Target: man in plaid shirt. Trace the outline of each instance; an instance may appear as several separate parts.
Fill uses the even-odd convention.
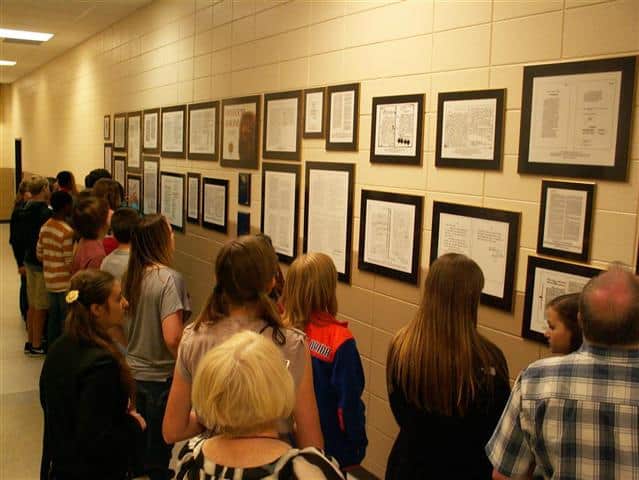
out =
[[[639,282],[635,276],[616,267],[591,280],[584,289],[580,301],[580,314],[585,342],[579,351],[566,356],[543,359],[533,363],[521,373],[512,390],[511,396],[500,421],[485,450],[494,468],[493,479],[531,477],[550,479],[639,479]]]

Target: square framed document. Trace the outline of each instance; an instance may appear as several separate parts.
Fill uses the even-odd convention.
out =
[[[524,67],[520,133],[518,172],[622,181],[626,180],[630,138],[636,63],[636,56],[530,66]]]
[[[326,150],[341,151],[358,151],[359,103],[360,84],[358,83],[349,84],[327,87],[327,106],[328,110],[327,115],[328,120],[327,127],[328,131],[326,137]]]
[[[126,172],[127,168],[126,161],[126,157],[119,155],[114,155],[113,158],[112,176],[113,180],[117,181],[123,188],[126,188]]]
[[[503,148],[503,134],[505,99],[506,89],[501,89],[438,93],[438,101],[435,166],[492,170],[500,170]]]
[[[543,343],[547,343],[544,333],[548,327],[545,314],[546,306],[552,299],[561,295],[580,292],[589,280],[602,272],[602,270],[590,267],[557,261],[533,256],[529,256],[528,260],[526,282],[525,299],[523,311],[522,337]]]
[[[351,274],[352,231],[355,164],[307,162],[305,177],[305,196],[303,252],[321,252],[330,256],[335,264],[338,274],[338,279],[350,284]]]
[[[325,137],[325,105],[326,89],[323,87],[304,90],[304,115],[303,138],[318,138],[320,139]]]
[[[122,152],[126,152],[126,142],[127,138],[126,131],[126,113],[118,113],[114,115],[114,120],[113,147],[114,151]]]
[[[219,101],[194,104],[188,105],[189,125],[188,159],[203,160],[217,161],[219,154],[218,144],[219,118]]]
[[[423,138],[424,100],[424,94],[404,95],[373,98],[370,157],[371,163],[384,163],[418,165],[422,164]]]
[[[270,236],[275,250],[281,262],[290,264],[296,258],[298,247],[298,221],[300,178],[300,165],[294,164],[263,163],[262,169],[261,232]]]
[[[540,211],[537,246],[537,253],[555,256],[581,261],[587,261],[589,257],[590,242],[595,188],[595,183],[577,183],[543,180],[541,192]]]
[[[143,153],[159,155],[160,151],[160,109],[156,108],[143,111],[143,120],[142,124],[143,130],[143,136],[142,149]]]
[[[225,167],[255,169],[259,169],[259,141],[260,95],[250,96],[223,100],[222,103],[221,166]]]
[[[484,276],[484,286],[480,300],[482,304],[512,312],[516,268],[516,264],[521,216],[520,212],[515,212],[434,201],[433,209],[432,232],[431,242],[430,264],[440,256],[449,253],[461,253],[474,260],[480,267]]]
[[[251,173],[238,173],[238,204],[246,206],[250,206],[251,200]]]
[[[141,125],[142,119],[142,112],[132,112],[127,114],[127,163],[128,169],[137,173],[141,172],[141,156],[142,150],[141,137],[142,129]]]
[[[301,151],[302,90],[268,94],[264,94],[264,112],[262,154],[263,159],[274,159],[300,161]]]
[[[161,113],[161,156],[169,158],[185,158],[186,154],[185,144],[186,128],[186,105],[175,106],[162,108]]]
[[[142,190],[143,194],[142,207],[142,214],[156,214],[159,210],[159,193],[160,189],[159,176],[160,168],[159,157],[145,156],[143,158],[143,186]]]
[[[358,262],[358,269],[375,273],[401,281],[417,285],[419,280],[420,256],[422,228],[423,197],[385,192],[366,190],[362,190],[360,218],[360,228]]]
[[[127,176],[126,192],[127,196],[127,203],[129,207],[141,212],[142,188],[142,176],[139,174],[128,173]]]
[[[227,233],[228,201],[228,191],[229,181],[224,179],[212,178],[204,177],[202,186],[203,190],[202,197],[202,226],[206,228],[218,231],[222,233]]]
[[[250,234],[250,212],[237,212],[237,236],[246,235]]]
[[[171,172],[162,171],[160,174],[160,213],[166,217],[174,230],[184,232],[185,225],[184,221],[185,203],[185,175]]]
[[[103,119],[103,139],[106,141],[110,140],[111,135],[110,130],[111,132],[111,116],[109,115],[105,115]]]
[[[104,169],[112,173],[112,168],[113,150],[112,143],[105,143],[104,146],[104,152],[103,150],[104,158]]]
[[[187,222],[198,224],[200,223],[200,196],[201,174],[189,172],[187,175]]]

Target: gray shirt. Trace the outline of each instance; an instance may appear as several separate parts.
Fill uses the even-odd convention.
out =
[[[128,339],[128,351],[127,360],[135,380],[162,382],[172,376],[175,364],[175,360],[165,344],[162,329],[162,323],[168,316],[181,310],[183,311],[183,320],[186,324],[191,312],[191,304],[184,280],[180,273],[168,267],[163,266],[147,270],[143,279],[135,315],[128,314],[126,328]]]
[[[127,270],[129,261],[130,251],[128,250],[116,249],[104,258],[100,267],[101,270],[111,273],[116,279],[121,280]]]

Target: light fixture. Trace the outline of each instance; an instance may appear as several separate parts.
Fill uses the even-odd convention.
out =
[[[0,37],[8,39],[17,40],[37,42],[45,42],[51,39],[55,35],[50,33],[34,32],[29,31],[0,28]]]
[[[16,61],[4,60],[0,60],[0,66],[14,66],[16,65]]]

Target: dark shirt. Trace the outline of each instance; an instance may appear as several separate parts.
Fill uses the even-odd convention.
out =
[[[42,225],[52,216],[52,212],[44,201],[27,201],[25,207],[16,211],[16,218],[17,228],[15,240],[23,244],[24,254],[23,261],[30,265],[42,268],[42,263],[37,259],[36,252],[36,247]]]
[[[20,239],[19,220],[20,212],[26,205],[27,201],[19,201],[14,207],[10,220],[10,236],[9,241],[13,251],[14,257],[19,268],[22,267],[24,263],[24,258],[25,248],[24,244]]]

